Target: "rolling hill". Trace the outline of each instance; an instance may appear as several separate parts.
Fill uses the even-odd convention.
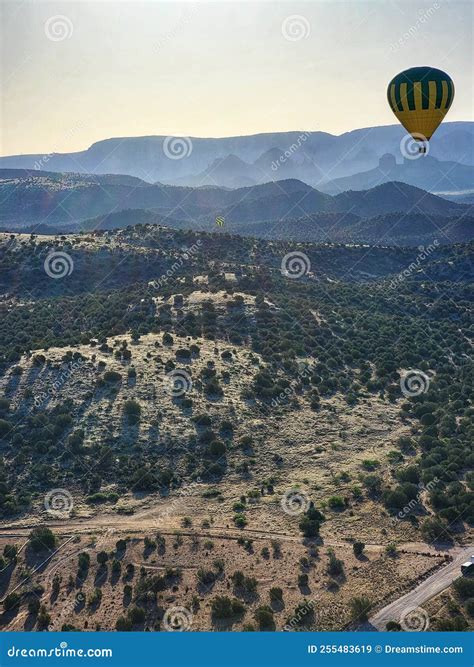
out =
[[[61,174],[50,172],[19,170],[0,170],[0,191],[2,198],[0,209],[0,226],[7,231],[16,229],[69,231],[118,228],[141,222],[153,222],[178,228],[213,230],[216,215],[225,218],[225,230],[248,235],[253,233],[270,239],[269,227],[278,229],[277,239],[286,233],[302,240],[348,240],[353,238],[351,230],[357,220],[399,213],[406,226],[410,226],[410,216],[417,214],[450,218],[457,216],[466,218],[459,241],[469,240],[473,236],[468,223],[470,207],[444,199],[403,183],[386,183],[366,191],[350,191],[334,196],[323,193],[296,179],[269,182],[261,185],[235,189],[212,187],[192,188],[149,183],[127,176],[107,175]],[[373,242],[378,242],[369,225],[360,226]],[[294,223],[304,217],[311,218],[315,225]]]
[[[373,169],[334,180],[319,186],[321,190],[334,195],[349,190],[366,190],[390,181],[402,182],[435,193],[465,191],[474,190],[474,167],[449,161],[440,161],[427,154],[423,159],[411,160],[404,160],[401,164],[396,162],[395,156],[387,154],[381,158],[377,167]]]
[[[443,566],[451,552],[431,543],[442,535],[457,546],[468,541],[474,519],[467,467],[472,456],[472,363],[469,336],[473,244],[435,247],[420,260],[420,249],[269,241],[221,233],[196,232],[143,223],[147,213],[136,211],[142,222],[128,229],[52,236],[0,233],[0,446],[2,457],[0,476],[1,630],[163,630],[165,610],[173,603],[190,612],[194,630],[246,629],[268,601],[273,629],[285,629],[289,615],[305,604],[308,586],[318,601],[318,618],[304,618],[309,630],[342,630],[350,623],[352,597],[369,594],[374,610]],[[229,623],[219,612],[230,594],[237,614]],[[427,385],[422,395],[410,393],[412,374]],[[288,274],[292,257],[301,261],[297,275]],[[287,506],[296,490],[304,507]],[[65,262],[52,275],[53,256]],[[420,499],[418,483],[421,479],[428,489]],[[274,604],[275,589],[284,604]]]

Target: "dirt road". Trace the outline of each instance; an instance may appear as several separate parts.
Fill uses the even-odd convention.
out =
[[[440,569],[414,589],[396,600],[385,607],[372,616],[369,620],[370,624],[382,631],[385,630],[387,621],[393,621],[400,622],[407,610],[419,607],[425,602],[433,597],[445,589],[457,578],[461,575],[460,567],[463,562],[469,559],[470,555],[474,553],[474,547],[472,546],[466,548],[450,550],[453,560],[444,567]]]

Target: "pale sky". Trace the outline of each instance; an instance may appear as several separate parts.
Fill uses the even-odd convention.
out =
[[[473,120],[473,2],[452,0],[373,0],[290,2],[246,2],[223,0],[219,2],[87,1],[0,0],[2,9],[2,117],[1,154],[66,152],[86,149],[93,142],[109,137],[153,135],[226,136],[290,130],[325,131],[338,134],[355,128],[396,123],[386,101],[386,85],[396,73],[411,66],[430,65],[447,71],[455,81],[456,95],[447,120]]]

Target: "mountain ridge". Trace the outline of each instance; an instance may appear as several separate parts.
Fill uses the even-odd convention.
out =
[[[106,173],[125,174],[141,178],[151,183],[156,181],[171,182],[195,179],[198,174],[206,170],[214,160],[232,154],[247,163],[253,163],[270,150],[279,147],[283,150],[284,165],[289,164],[286,152],[290,152],[290,158],[301,155],[314,165],[314,170],[308,166],[306,180],[314,185],[325,180],[332,180],[376,167],[380,158],[387,152],[398,154],[400,150],[400,143],[406,135],[403,129],[397,125],[362,128],[338,135],[321,132],[296,131],[218,138],[178,137],[181,160],[174,153],[171,158],[165,155],[165,141],[176,138],[162,135],[139,137],[110,138],[97,141],[85,150],[66,153],[52,153],[4,156],[0,158],[0,168],[39,168],[57,172]],[[439,129],[431,147],[431,155],[443,160],[456,160],[460,163],[474,165],[474,122],[465,121],[445,122]]]
[[[235,189],[212,187],[191,188],[182,186],[152,185],[133,177],[110,175],[58,174],[53,172],[0,170],[0,190],[3,201],[0,211],[0,227],[6,231],[28,231],[42,234],[126,228],[137,223],[163,225],[171,228],[222,232],[266,239],[324,242],[322,241],[377,243],[382,238],[392,245],[412,245],[469,241],[474,235],[474,219],[469,216],[470,206],[447,200],[405,183],[389,182],[364,191],[350,191],[334,196],[323,193],[296,179],[269,182],[261,185]],[[224,227],[217,228],[214,221],[217,216],[224,218]]]
[[[469,210],[469,206],[444,199],[403,183],[386,183],[366,191],[351,191],[334,196],[326,194],[297,179],[289,179],[236,189],[227,189],[215,187],[201,188],[151,184],[135,179],[129,182],[129,176],[68,174],[60,176],[56,173],[0,170],[0,187],[3,203],[0,209],[0,225],[16,228],[37,223],[52,224],[81,221],[125,209],[147,209],[179,219],[210,223],[220,214],[230,222],[246,223],[272,219],[295,218],[304,214],[336,212],[343,214],[349,211],[361,217],[365,217],[394,212],[407,213],[422,205],[421,212],[443,215],[463,214]]]

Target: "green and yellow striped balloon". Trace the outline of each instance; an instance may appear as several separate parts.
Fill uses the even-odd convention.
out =
[[[450,108],[454,97],[454,84],[450,76],[438,69],[430,67],[414,67],[397,74],[388,85],[387,95],[389,104],[396,117],[407,131],[418,141],[425,141],[430,139]]]
[[[220,216],[217,216],[215,220],[215,224],[218,226],[224,226],[225,222],[224,218]]]

